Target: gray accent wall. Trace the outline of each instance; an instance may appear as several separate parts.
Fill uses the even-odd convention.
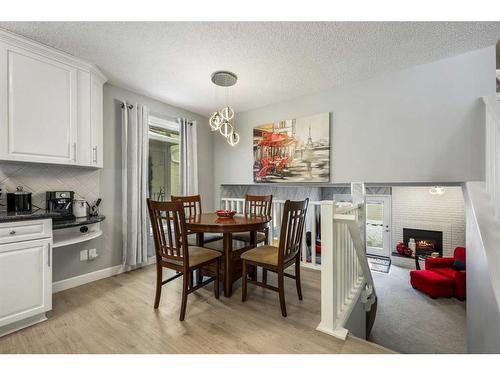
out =
[[[356,181],[387,184],[410,183],[415,184],[480,180],[484,177],[483,153],[484,145],[484,112],[480,97],[495,94],[495,45],[453,57],[391,73],[387,73],[365,81],[337,87],[327,91],[237,114],[236,123],[242,141],[235,147],[230,147],[222,137],[214,137],[215,201],[219,201],[221,184],[253,184],[252,167],[253,163],[252,130],[255,125],[322,112],[330,112],[332,153],[331,168],[332,183],[341,184]]]
[[[244,198],[246,194],[253,195],[273,195],[273,199],[278,200],[301,200],[308,198],[312,201],[328,200],[345,201],[352,201],[350,186],[317,186],[304,184],[293,186],[287,186],[283,185],[277,186],[270,184],[236,185],[226,185],[224,184],[220,186],[220,194],[221,198]],[[366,186],[366,191],[367,195],[391,195],[391,186]]]
[[[253,195],[273,195],[273,199],[278,200],[284,200],[288,199],[295,200],[301,200],[308,198],[313,201],[317,201],[321,200],[321,188],[317,187],[303,186],[294,186],[293,188],[287,187],[277,187],[266,185],[267,186],[251,185],[221,185],[221,197],[228,198],[244,198],[246,194]]]
[[[121,101],[146,105],[152,113],[160,116],[175,117],[184,117],[198,122],[198,149],[199,191],[203,198],[203,209],[208,210],[213,210],[213,177],[211,172],[212,164],[212,146],[208,126],[208,119],[190,112],[106,83],[104,90],[104,164],[101,177],[102,212],[107,218],[102,224],[104,233],[101,246],[106,261],[97,267],[103,268],[121,264],[122,260],[122,211],[121,144],[121,118],[122,114],[120,106]],[[92,272],[87,268],[83,270],[74,265],[75,270],[79,273]]]

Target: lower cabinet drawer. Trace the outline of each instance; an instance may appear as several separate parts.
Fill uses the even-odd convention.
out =
[[[21,221],[5,223],[0,223],[0,244],[14,243],[15,242],[48,238],[52,236],[52,226],[51,219],[42,219],[44,220]]]

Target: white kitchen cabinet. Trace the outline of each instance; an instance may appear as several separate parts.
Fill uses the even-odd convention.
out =
[[[45,57],[10,45],[2,44],[2,60],[4,60],[3,79],[8,81],[2,85],[6,101],[2,101],[7,111],[7,115],[2,122],[2,133],[5,138],[4,146],[2,150],[2,158],[6,160],[27,161],[37,161],[51,163],[75,164],[77,127],[76,118],[76,109],[77,69]]]
[[[21,242],[44,238],[51,238],[52,234],[52,224],[50,220],[34,220],[30,221],[15,221],[8,223],[0,223],[0,245],[16,242]]]
[[[4,243],[0,245],[0,336],[45,319],[45,313],[52,309],[52,231],[32,231],[38,233],[39,239],[26,241],[19,241],[20,237],[12,236],[11,243]],[[0,228],[8,228],[12,232],[16,232],[16,229],[26,228],[41,223],[42,227],[50,226],[51,220],[24,222],[18,224],[10,223],[0,223]]]
[[[92,65],[74,57],[19,36],[5,31],[0,31],[0,160],[20,161],[98,167],[102,167],[102,95],[103,85],[106,79],[99,70]]]
[[[100,77],[95,74],[91,74],[91,115],[91,147],[92,154],[91,161],[91,165],[99,168],[103,168],[103,86],[104,82],[101,77]]]
[[[79,70],[77,74],[78,97],[77,114],[78,121],[77,132],[77,137],[78,139],[76,151],[76,164],[82,166],[87,166],[91,165],[91,110],[90,73],[85,71]]]

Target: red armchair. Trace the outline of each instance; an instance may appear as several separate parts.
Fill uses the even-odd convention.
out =
[[[425,263],[425,270],[415,270],[410,272],[410,281],[412,286],[425,292],[434,298],[441,296],[454,296],[460,300],[464,300],[466,296],[466,273],[465,269],[466,257],[466,250],[463,246],[455,248],[453,257],[431,258],[426,258]],[[453,266],[456,260],[458,264],[463,265],[463,271]]]
[[[466,249],[463,247],[456,247],[454,251],[453,257],[431,258],[426,258],[425,263],[425,270],[431,270],[454,281],[454,294],[457,299],[464,300],[466,296],[466,270],[458,270],[452,267],[455,261],[459,261],[463,263],[464,267],[466,262]]]

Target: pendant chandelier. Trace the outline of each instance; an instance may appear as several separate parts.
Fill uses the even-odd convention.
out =
[[[234,111],[232,107],[226,104],[224,108],[213,113],[209,120],[210,129],[215,132],[218,131],[227,141],[233,147],[239,143],[240,137],[235,128],[234,121]],[[225,93],[227,94],[228,88],[235,85],[237,81],[237,75],[228,71],[215,71],[211,77],[211,81],[217,86],[223,87],[225,89]],[[227,103],[227,96],[226,94],[225,102]]]

